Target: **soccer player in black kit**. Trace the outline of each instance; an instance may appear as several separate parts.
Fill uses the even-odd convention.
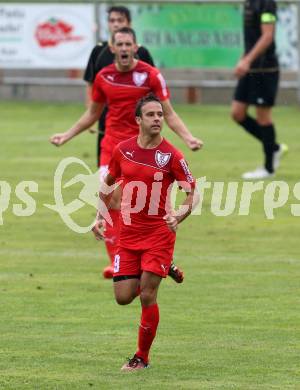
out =
[[[260,167],[253,171],[244,173],[241,178],[251,180],[262,179],[272,177],[279,165],[280,159],[287,150],[287,145],[276,143],[276,134],[275,127],[272,120],[272,107],[274,106],[279,82],[279,68],[274,38],[275,36],[276,14],[276,4],[274,0],[246,0],[244,6],[244,38],[245,52],[236,66],[234,72],[239,80],[235,91],[234,98],[231,109],[232,118],[250,134],[262,143],[265,158],[264,166]],[[256,108],[256,120],[248,114],[248,106],[253,104]]]
[[[93,49],[90,55],[84,74],[83,78],[87,83],[87,99],[91,94],[92,86],[98,72],[114,62],[114,55],[110,49],[110,42],[104,41],[106,42],[99,42]],[[123,27],[130,27],[131,23],[131,15],[129,9],[123,6],[112,6],[107,10],[108,18],[108,27],[111,34]],[[107,112],[107,108],[102,114],[98,124],[97,156],[98,167],[100,163],[99,157],[101,152],[101,141],[104,135],[105,129],[105,120]],[[148,50],[142,46],[138,46],[137,58],[153,66],[154,66],[153,60]]]

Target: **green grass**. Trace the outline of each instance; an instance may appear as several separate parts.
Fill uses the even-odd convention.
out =
[[[9,182],[13,190],[8,210],[3,213],[4,225],[0,227],[0,303],[0,388],[9,389],[180,389],[299,389],[300,378],[299,363],[300,343],[299,284],[300,270],[299,217],[291,216],[290,205],[299,202],[292,193],[293,185],[299,181],[300,113],[297,108],[278,107],[274,112],[280,139],[290,145],[290,152],[282,163],[275,179],[289,183],[291,192],[285,206],[275,211],[273,220],[265,219],[262,190],[253,196],[249,216],[238,216],[238,206],[229,217],[217,217],[210,211],[212,190],[207,190],[201,216],[192,216],[180,226],[176,250],[176,260],[185,269],[186,279],[180,287],[168,279],[162,283],[159,296],[161,320],[152,352],[152,369],[124,375],[119,370],[125,358],[134,352],[140,311],[138,301],[127,307],[119,307],[113,300],[111,281],[102,280],[101,271],[106,262],[103,247],[89,234],[78,235],[67,228],[56,213],[44,207],[44,203],[53,204],[53,173],[62,157],[73,156],[81,158],[93,169],[95,164],[95,135],[84,134],[62,148],[55,148],[46,141],[52,133],[63,131],[82,113],[82,105],[2,103],[0,108],[1,130],[0,179]],[[166,129],[165,135],[184,150],[195,177],[206,176],[209,181],[239,181],[239,198],[242,184],[239,178],[241,173],[260,164],[261,154],[258,144],[232,123],[228,115],[228,107],[178,106],[178,110],[193,132],[205,139],[205,148],[199,153],[191,153]],[[37,203],[37,212],[29,217],[15,217],[12,204],[22,203],[14,193],[15,187],[21,180],[34,180],[39,184],[38,193],[31,194]],[[86,205],[74,218],[81,223],[90,222],[95,210]],[[70,187],[69,200],[78,196],[81,186]],[[74,166],[68,175],[78,172]]]

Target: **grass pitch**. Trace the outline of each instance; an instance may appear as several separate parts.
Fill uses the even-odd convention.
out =
[[[152,351],[151,369],[136,373],[123,374],[119,371],[124,359],[135,351],[140,309],[138,301],[127,307],[120,307],[113,301],[111,281],[102,280],[101,271],[106,262],[104,248],[89,234],[76,234],[66,227],[58,214],[46,208],[44,203],[53,204],[53,174],[62,157],[75,156],[81,158],[94,170],[95,164],[95,136],[86,133],[61,148],[55,148],[46,141],[52,133],[64,131],[83,111],[82,105],[0,103],[1,130],[0,179],[8,183],[12,190],[8,208],[3,214],[4,225],[0,227],[0,294],[1,298],[0,335],[0,388],[9,389],[189,389],[299,389],[300,378],[299,365],[300,342],[299,286],[300,268],[299,217],[291,215],[291,204],[299,203],[292,191],[295,183],[299,182],[300,114],[298,108],[275,108],[275,118],[280,140],[289,144],[290,152],[283,161],[275,180],[287,181],[290,191],[286,205],[274,211],[275,218],[270,220],[265,217],[263,191],[254,193],[249,216],[238,216],[239,202],[230,217],[216,217],[211,210],[212,190],[205,192],[202,214],[191,217],[180,226],[176,250],[176,262],[185,269],[186,280],[181,286],[168,279],[162,283],[159,296],[161,318],[158,333]],[[210,181],[237,181],[239,185],[238,200],[241,193],[240,174],[261,164],[261,153],[258,144],[230,121],[228,107],[178,106],[178,110],[192,131],[205,140],[205,148],[199,153],[190,153],[170,131],[165,130],[165,135],[184,151],[195,176],[205,176]],[[36,201],[36,212],[31,216],[17,217],[16,204],[23,204],[15,194],[16,185],[25,179],[38,182],[38,192],[30,194]],[[95,212],[91,206],[85,205],[74,217],[78,223],[89,224]],[[75,185],[66,190],[66,203],[78,197],[81,186]],[[74,166],[67,175],[78,173]]]

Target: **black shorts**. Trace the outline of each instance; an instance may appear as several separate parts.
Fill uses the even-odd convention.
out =
[[[279,71],[274,72],[256,73],[249,73],[238,81],[234,96],[234,100],[252,105],[266,107],[270,107],[274,105],[277,93],[279,81]]]

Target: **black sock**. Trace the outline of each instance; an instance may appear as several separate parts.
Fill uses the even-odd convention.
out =
[[[262,135],[262,139],[265,156],[265,167],[268,172],[272,173],[274,172],[273,163],[273,154],[274,152],[279,150],[279,146],[276,142],[276,133],[273,124],[269,124],[271,125],[263,126],[259,126],[261,127]]]
[[[262,132],[261,127],[257,122],[255,119],[248,115],[246,115],[245,119],[239,123],[247,132],[262,142]]]

